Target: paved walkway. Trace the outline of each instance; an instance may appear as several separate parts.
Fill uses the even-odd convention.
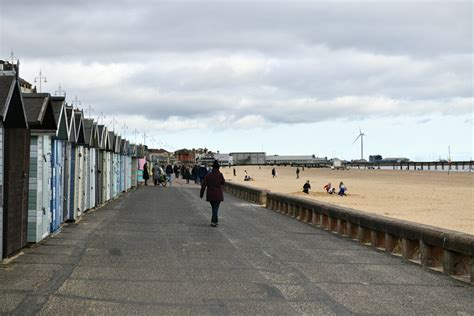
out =
[[[419,266],[385,254],[274,212],[227,195],[221,208],[219,228],[210,228],[210,206],[199,199],[197,186],[177,184],[171,188],[147,186],[126,194],[101,209],[85,215],[80,223],[66,226],[61,233],[39,245],[24,250],[24,254],[8,264],[0,265],[0,313],[10,313],[18,315],[43,314],[122,314],[255,315],[350,314],[354,313],[467,315],[474,314],[474,288],[445,276],[427,271]]]

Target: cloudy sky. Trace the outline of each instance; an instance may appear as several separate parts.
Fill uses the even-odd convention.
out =
[[[352,159],[360,158],[360,143],[352,144],[360,129],[368,135],[364,138],[364,158],[377,153],[385,157],[406,157],[419,160],[447,158],[449,145],[453,159],[471,159],[473,148],[473,1],[292,1],[167,1],[105,0],[50,1],[17,0],[0,2],[0,58],[8,58],[12,49],[21,62],[21,76],[32,83],[41,68],[48,82],[42,85],[43,92],[55,93],[60,84],[71,102],[76,95],[84,109],[92,105],[94,118],[104,113],[108,126],[114,118],[116,131],[124,124],[126,137],[143,141],[143,132],[151,146],[171,149],[205,147],[222,152],[263,150],[269,154],[305,154]]]

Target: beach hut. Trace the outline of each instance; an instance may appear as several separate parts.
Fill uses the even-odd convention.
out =
[[[51,224],[50,231],[53,233],[59,230],[64,220],[63,215],[63,210],[65,166],[65,158],[66,142],[68,139],[68,129],[65,105],[65,97],[59,96],[51,96],[53,112],[57,128],[54,136],[52,142],[51,156],[52,172],[51,190],[52,194],[51,201]]]
[[[119,190],[120,192],[124,192],[127,190],[126,185],[126,175],[127,177],[126,170],[126,141],[125,139],[121,139],[120,144],[120,171]]]
[[[27,242],[27,210],[28,188],[29,156],[30,136],[19,83],[17,67],[16,71],[0,71],[0,194],[0,255],[1,259],[13,254],[25,246]]]
[[[120,147],[121,137],[117,135],[114,135],[114,139],[115,145],[114,143],[113,158],[114,173],[113,176],[113,196],[116,197],[119,195],[119,189],[121,172],[120,167]]]
[[[138,181],[138,162],[137,149],[137,145],[133,144],[130,147],[129,152],[130,150],[131,166],[131,187],[135,187],[136,188],[138,184],[137,179]]]
[[[125,159],[125,187],[126,191],[130,190],[132,186],[131,183],[131,174],[132,162],[130,148],[130,142],[127,140],[125,144],[125,155],[124,153]]]
[[[107,201],[113,198],[113,182],[114,176],[113,159],[114,143],[115,145],[114,138],[114,132],[108,131],[107,150],[107,160],[106,162],[108,170],[107,175],[107,184],[106,182],[107,190]]]
[[[84,119],[84,125],[85,143],[87,147],[88,153],[86,161],[87,162],[86,169],[86,194],[85,209],[93,209],[96,205],[96,187],[97,181],[97,149],[99,145],[98,136],[97,124],[91,119]]]
[[[97,174],[97,205],[103,204],[106,200],[106,180],[107,176],[106,157],[108,134],[107,128],[103,125],[98,125],[97,128],[99,145],[97,157],[96,156],[98,169]]]
[[[52,153],[52,137],[56,135],[57,126],[54,116],[51,98],[49,93],[23,93],[23,100],[30,130],[30,154],[29,177],[28,212],[28,226],[27,241],[34,243],[39,242],[50,234],[52,215],[51,209],[52,191],[51,183],[52,179],[52,163],[51,159]]]
[[[65,172],[64,199],[63,213],[63,217],[65,221],[72,221],[76,219],[74,208],[74,200],[75,190],[74,188],[76,172],[75,160],[76,154],[76,129],[74,117],[74,111],[73,107],[69,106],[65,106],[66,117],[68,122],[68,139],[66,144],[65,155],[65,161],[66,161],[64,170]]]
[[[76,130],[76,141],[75,160],[74,195],[74,219],[82,215],[84,210],[85,200],[85,166],[87,156],[85,146],[85,139],[83,121],[83,112],[78,109],[74,109],[74,118]]]

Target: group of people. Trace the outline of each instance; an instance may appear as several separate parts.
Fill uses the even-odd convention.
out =
[[[335,194],[336,192],[336,187],[335,189],[329,181],[323,188],[328,194]],[[346,194],[347,188],[342,181],[341,181],[339,185],[339,190],[337,194],[340,196],[345,196]],[[303,186],[303,192],[307,194],[309,194],[309,190],[311,189],[310,181],[308,179],[305,184]]]
[[[154,185],[161,185],[166,186],[168,183],[171,187],[173,178],[178,178],[181,176],[188,184],[192,179],[196,183],[200,184],[206,175],[211,172],[211,169],[201,165],[201,166],[196,165],[192,167],[185,165],[180,166],[176,165],[173,166],[170,164],[160,166],[156,161],[150,171],[148,164],[149,163],[145,163],[143,167],[143,178],[146,186],[148,184],[148,180],[152,177]]]
[[[340,196],[345,196],[346,194],[347,188],[342,181],[339,184],[339,190],[337,194]],[[323,187],[329,195],[330,194],[335,194],[336,190],[333,186],[332,188],[332,184],[329,182]]]

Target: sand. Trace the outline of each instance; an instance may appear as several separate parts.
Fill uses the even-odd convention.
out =
[[[269,190],[275,192],[295,194],[325,202],[355,209],[362,211],[458,231],[474,235],[474,173],[462,172],[451,172],[448,176],[447,172],[411,171],[361,170],[333,170],[321,168],[307,168],[300,172],[300,179],[296,179],[296,167],[290,167],[276,166],[277,178],[272,178],[271,172],[272,166],[238,166],[236,178],[232,173],[232,168],[223,167],[221,170],[227,180]],[[348,189],[347,196],[329,195],[323,190],[323,186],[329,181],[337,188],[340,181],[344,182]],[[310,180],[312,188],[309,195],[302,193],[302,186],[306,180]],[[243,182],[245,169],[254,181]]]

